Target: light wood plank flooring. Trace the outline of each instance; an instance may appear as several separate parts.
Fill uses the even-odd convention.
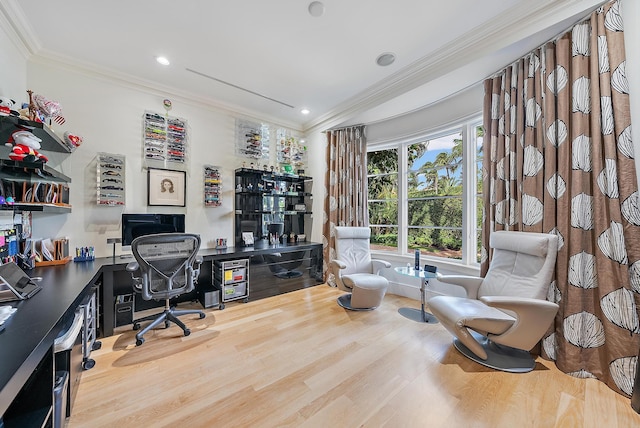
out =
[[[640,416],[631,409],[629,399],[614,392],[597,380],[573,378],[558,371],[553,363],[539,358],[535,370],[527,374],[510,374],[487,369],[465,358],[452,347],[450,334],[440,325],[428,325],[411,321],[398,314],[399,307],[419,307],[418,301],[388,294],[381,307],[371,312],[350,312],[339,307],[334,300],[343,292],[325,285],[319,286],[249,303],[232,302],[222,311],[208,309],[206,319],[185,316],[193,334],[185,338],[177,326],[148,333],[143,346],[135,347],[134,331],[129,331],[104,339],[102,349],[91,353],[97,365],[83,374],[69,427],[360,427],[640,427]]]

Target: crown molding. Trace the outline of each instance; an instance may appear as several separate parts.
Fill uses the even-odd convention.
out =
[[[18,4],[16,0],[4,0],[0,5],[0,24],[6,33],[20,53],[25,59],[29,59],[30,57],[41,49],[41,45],[32,28]]]
[[[441,48],[382,80],[351,98],[341,103],[322,116],[304,124],[305,132],[310,133],[324,130],[347,120],[360,112],[365,111],[429,82],[489,53],[508,46],[514,40],[520,40],[516,37],[532,34],[531,28],[538,32],[546,27],[545,22],[552,18],[557,22],[570,17],[572,13],[580,13],[580,10],[570,10],[579,6],[583,11],[584,0],[545,0],[534,2],[524,2],[505,11],[489,22],[476,27]],[[588,9],[603,4],[603,0],[596,0]]]

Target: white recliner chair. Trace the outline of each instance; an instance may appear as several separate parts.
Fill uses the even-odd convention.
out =
[[[437,280],[463,287],[467,293],[467,297],[437,296],[428,300],[429,310],[454,337],[454,346],[467,357],[487,367],[510,372],[527,372],[533,370],[535,362],[529,352],[541,339],[553,321],[559,306],[546,300],[548,289],[555,269],[558,236],[540,233],[497,231],[490,236],[490,245],[493,249],[493,256],[487,273],[484,278],[452,275],[447,276],[439,275]]]
[[[390,268],[391,264],[385,261],[371,259],[370,250],[370,229],[366,227],[335,227],[336,260],[331,261],[330,268],[335,277],[336,285],[341,289],[351,293],[338,297],[338,304],[346,309],[357,310],[372,310],[378,307],[381,303],[388,287],[388,280],[379,274],[382,268]]]

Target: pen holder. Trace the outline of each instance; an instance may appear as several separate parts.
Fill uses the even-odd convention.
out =
[[[87,256],[83,257],[81,256],[77,256],[79,257],[74,257],[73,260],[75,262],[82,262],[91,261],[95,260],[95,256]]]

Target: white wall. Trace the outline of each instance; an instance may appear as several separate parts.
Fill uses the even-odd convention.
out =
[[[625,39],[625,45],[627,61],[626,73],[629,81],[630,93],[632,132],[632,139],[634,143],[636,167],[636,171],[640,189],[640,27],[637,25],[640,21],[640,1],[634,0],[622,0],[622,11],[624,23]]]
[[[0,96],[5,96],[21,102],[27,96],[26,92],[27,66],[26,54],[17,47],[18,42],[15,35],[4,31],[0,31]],[[9,27],[10,24],[5,20],[2,14],[0,14],[0,28],[4,29]]]

